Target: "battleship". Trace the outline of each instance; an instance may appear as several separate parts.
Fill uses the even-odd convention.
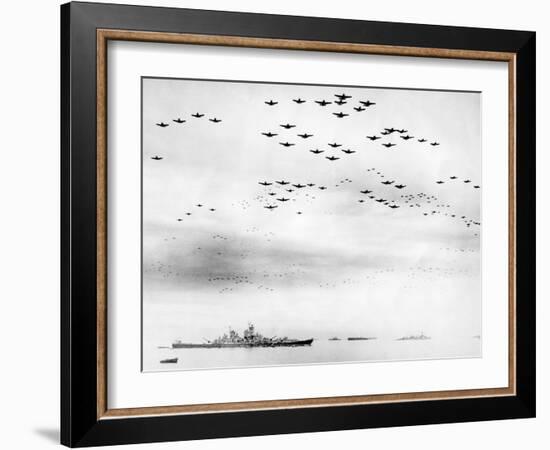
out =
[[[207,340],[203,343],[188,343],[178,340],[172,343],[172,349],[203,348],[243,348],[266,347],[286,347],[309,346],[313,343],[313,338],[300,340],[298,339],[292,339],[285,337],[266,337],[257,332],[253,324],[249,323],[242,336],[237,332],[230,328],[228,332],[217,338],[212,340]]]
[[[419,334],[421,335],[413,335],[405,336],[397,339],[395,339],[399,341],[418,340],[427,340],[432,339],[428,336],[424,335],[424,333]]]

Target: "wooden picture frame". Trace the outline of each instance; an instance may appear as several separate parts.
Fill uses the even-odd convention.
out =
[[[62,272],[61,289],[61,442],[70,447],[350,429],[452,422],[535,417],[535,33],[529,32],[374,22],[86,3],[76,2],[61,6],[61,136]],[[243,47],[499,61],[507,61],[509,73],[509,225],[509,382],[506,388],[277,400],[121,409],[110,409],[107,404],[107,365],[106,361],[107,329],[106,285],[107,263],[106,181],[107,129],[106,105],[107,93],[107,44],[109,40]]]

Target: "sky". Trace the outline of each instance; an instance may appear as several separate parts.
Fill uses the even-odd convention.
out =
[[[299,338],[373,334],[398,337],[423,332],[432,335],[472,336],[481,334],[480,250],[481,136],[480,93],[176,79],[142,78],[143,233],[143,343],[168,344],[177,338],[191,342],[220,335],[230,326],[241,331],[251,320],[264,335],[283,335]],[[334,103],[342,93],[352,96],[342,106]],[[376,103],[356,112],[360,100]],[[324,99],[333,103],[323,107],[314,101]],[[399,130],[383,136],[385,127]],[[390,142],[398,145],[387,149],[381,144]],[[289,123],[296,126],[287,130],[279,125]],[[292,100],[299,97],[307,102],[299,104]],[[197,112],[205,115],[199,119],[190,115]],[[305,133],[314,135],[305,139],[297,135]],[[337,143],[343,146],[333,149],[328,143]],[[335,156],[340,159],[331,162],[325,156]],[[350,114],[341,119],[332,113]],[[373,142],[365,136],[381,136]],[[281,141],[296,144],[284,148]],[[268,138],[262,132],[278,134]]]

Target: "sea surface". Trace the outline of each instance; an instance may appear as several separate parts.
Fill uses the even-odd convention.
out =
[[[338,341],[331,341],[327,339],[315,339],[311,346],[295,347],[224,348],[208,348],[174,349],[156,346],[144,347],[143,369],[145,372],[202,369],[258,367],[340,363],[389,361],[459,358],[474,358],[481,357],[481,339],[474,337],[451,338],[447,337],[425,340],[411,340],[401,341],[393,339],[376,339],[361,341],[349,341],[344,338]],[[160,360],[178,357],[177,363],[162,364]]]

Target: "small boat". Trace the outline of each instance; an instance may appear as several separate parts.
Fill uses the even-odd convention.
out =
[[[176,357],[174,358],[170,358],[161,360],[160,363],[166,364],[167,363],[176,363],[178,362],[178,358]]]
[[[348,337],[347,340],[350,341],[357,341],[372,340],[377,339],[374,337]]]

